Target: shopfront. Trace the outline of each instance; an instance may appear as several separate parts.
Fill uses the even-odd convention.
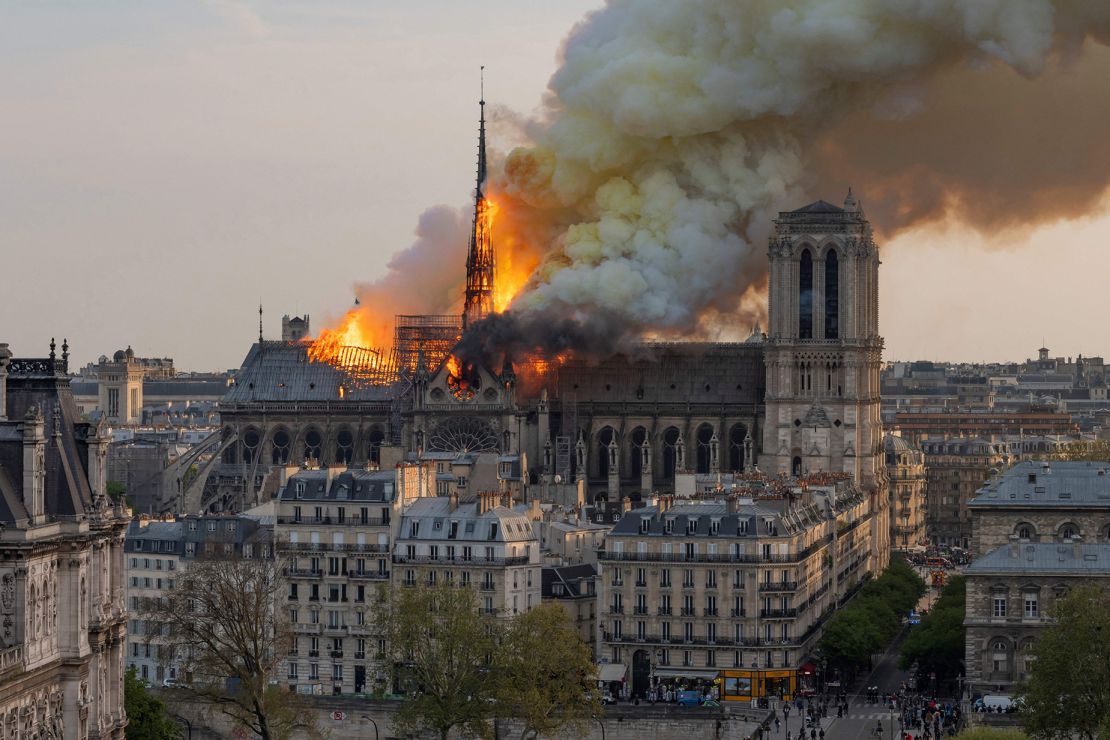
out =
[[[779,670],[749,670],[738,669],[721,671],[721,685],[722,699],[729,701],[749,701],[769,697],[792,700],[797,692],[797,671],[787,669]]]
[[[697,691],[707,698],[718,699],[720,694],[718,680],[718,671],[709,669],[681,668],[672,668],[668,667],[654,669],[653,681],[654,699],[665,702],[669,697],[673,699],[676,693],[680,691]]]

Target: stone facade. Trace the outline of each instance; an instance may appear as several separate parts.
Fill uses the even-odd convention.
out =
[[[795,211],[780,213],[769,246],[769,333],[766,343],[766,413],[759,467],[766,473],[847,472],[871,498],[873,555],[880,566],[886,563],[891,545],[879,391],[882,339],[878,334],[878,248],[861,207],[850,191],[842,209],[822,200]]]
[[[925,456],[926,472],[926,524],[928,541],[933,544],[970,548],[972,536],[972,517],[968,505],[986,481],[1012,462],[1008,447],[1002,443],[980,438],[927,438],[919,443]]]
[[[971,548],[973,555],[980,556],[1009,543],[1015,536],[1020,542],[1039,543],[1061,542],[1076,538],[1088,543],[1110,543],[1110,464],[1093,462],[1051,462],[1026,461],[1013,466],[981,488],[968,506],[974,517],[974,534]]]
[[[799,689],[799,669],[810,658],[826,615],[868,575],[881,567],[872,556],[873,499],[846,480],[834,485],[798,487],[785,496],[675,502],[664,496],[659,505],[628,511],[614,528],[599,556],[598,617],[598,656],[604,661],[625,666],[633,693],[643,693],[658,675],[710,679],[731,670],[742,671],[747,694],[726,695],[726,699],[741,701],[760,696],[794,696]]]
[[[1016,541],[998,548],[975,561],[966,571],[966,684],[971,693],[1012,693],[1018,683],[1026,678],[1030,668],[1029,650],[1041,629],[1051,622],[1055,602],[1073,588],[1091,585],[1110,590],[1110,544],[1083,544],[1078,539],[1059,543],[1032,543]]]
[[[884,441],[886,453],[886,463],[890,494],[890,504],[891,542],[894,550],[908,551],[927,544],[926,529],[926,472],[924,455],[900,436],[887,435]]]
[[[78,422],[67,373],[67,346],[58,358],[52,341],[49,358],[13,359],[6,345],[0,344],[0,524],[0,611],[3,615],[0,642],[0,734],[7,738],[123,738],[127,720],[123,706],[123,651],[126,623],[123,575],[123,543],[129,512],[105,494],[105,458],[109,440],[105,428]]]

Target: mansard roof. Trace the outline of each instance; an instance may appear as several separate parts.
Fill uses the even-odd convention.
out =
[[[395,393],[394,375],[383,371],[380,366],[386,364],[374,351],[346,347],[338,365],[308,358],[309,343],[303,342],[265,341],[253,344],[236,376],[234,384],[222,398],[221,403],[249,403],[269,401],[326,401],[334,403],[390,400]]]
[[[70,387],[65,362],[52,359],[12,359],[7,380],[7,421],[0,421],[0,522],[11,525],[27,521],[22,496],[23,466],[23,420],[30,409],[36,408],[43,419],[45,442],[45,514],[53,519],[78,517],[92,510],[92,494],[88,481],[88,439],[92,431],[91,425],[78,421],[79,415]]]

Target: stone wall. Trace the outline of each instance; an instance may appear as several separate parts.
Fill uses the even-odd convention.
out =
[[[718,708],[682,708],[670,705],[664,706],[639,705],[606,708],[603,717],[590,723],[588,734],[580,736],[592,740],[669,740],[676,737],[685,740],[743,740],[769,736],[760,734],[760,726],[770,721],[770,712],[740,709],[729,706]],[[295,738],[325,737],[329,740],[356,740],[397,738],[391,722],[399,703],[395,702],[333,697],[306,697],[313,705],[319,734],[314,735],[307,731],[296,733]],[[167,695],[168,712],[193,722],[191,740],[210,740],[254,737],[250,732],[237,731],[226,717],[206,706],[189,702],[177,702]],[[501,719],[496,722],[496,739],[520,738],[520,722]],[[464,738],[464,734],[452,732],[452,738]],[[559,737],[572,737],[565,733]]]

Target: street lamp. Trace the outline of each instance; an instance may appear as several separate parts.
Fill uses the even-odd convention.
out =
[[[361,715],[361,718],[370,722],[374,730],[374,734],[375,740],[379,740],[379,733],[376,721],[372,718],[366,715]]]
[[[784,737],[788,740],[790,736],[789,733],[789,723],[790,705],[788,702],[784,702],[783,706],[784,722]]]
[[[606,735],[605,732],[605,727],[603,722],[600,718],[595,715],[591,715],[592,719],[597,722],[601,730],[602,740],[605,740]]]

